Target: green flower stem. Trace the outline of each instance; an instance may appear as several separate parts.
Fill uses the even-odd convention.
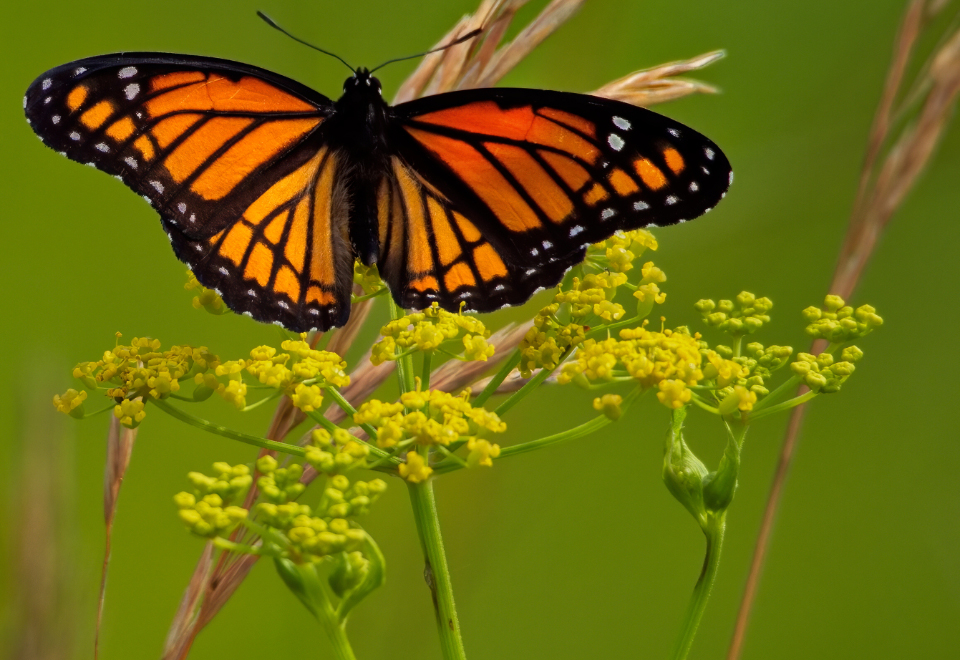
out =
[[[326,389],[327,393],[342,410],[352,419],[357,411],[342,395],[337,389],[331,387]],[[367,434],[371,441],[371,444],[376,442],[377,434],[376,429],[369,424],[365,423],[359,425]]]
[[[753,411],[757,412],[769,406],[774,401],[780,397],[786,392],[794,390],[802,381],[802,376],[794,375],[785,381],[761,400],[753,407]]]
[[[306,564],[297,566],[306,592],[313,606],[315,616],[332,644],[336,660],[357,660],[346,634],[344,622],[341,622],[332,604],[332,595],[324,579],[317,572],[314,564]]]
[[[790,409],[802,404],[817,396],[819,393],[815,391],[809,391],[804,394],[793,398],[776,405],[766,408],[755,414],[751,414],[751,422],[781,411]]]
[[[643,317],[636,315],[628,319],[617,321],[617,322],[605,325],[601,325],[589,331],[585,334],[585,338],[594,338],[602,336],[607,336],[612,331],[625,327],[636,324],[641,321]]]
[[[707,522],[703,529],[706,539],[706,553],[703,568],[692,595],[681,632],[674,647],[671,657],[675,660],[685,660],[691,648],[716,577],[725,529],[725,511],[709,514]]]
[[[530,393],[551,375],[554,370],[550,370],[543,368],[518,390],[511,395],[508,399],[501,403],[495,411],[497,415],[502,417],[505,413]],[[557,362],[558,365],[563,363],[572,351],[568,348]]]
[[[258,447],[292,455],[302,458],[305,456],[305,450],[301,447],[271,440],[256,436],[245,434],[191,415],[177,408],[162,400],[155,400],[151,399],[150,403],[175,418],[208,432]]]
[[[604,415],[598,416],[578,426],[556,434],[501,449],[498,460],[511,456],[528,452],[552,445],[586,436],[604,427],[614,421]],[[454,471],[465,466],[448,459],[434,466],[434,474],[438,475]],[[625,397],[621,405],[621,414],[625,415],[632,403],[642,394],[642,390],[638,387]]]
[[[414,371],[412,357],[410,354],[402,355],[396,360],[401,394],[415,390]],[[405,314],[403,309],[397,305],[392,296],[388,296],[388,300],[390,312],[391,320],[396,320],[402,318]]]
[[[477,406],[482,406],[497,389],[513,369],[519,365],[521,358],[521,353],[519,349],[514,351],[512,355],[506,359],[500,369],[485,387],[483,391],[475,398],[472,405]]]
[[[242,412],[247,412],[257,408],[269,402],[274,400],[283,394],[277,390],[275,393],[268,396],[252,404],[248,405],[243,408]],[[191,398],[190,402],[194,402]]]
[[[377,297],[384,295],[389,291],[385,288],[382,288],[374,292],[360,296],[351,296],[351,304],[354,304]]]
[[[460,632],[460,628],[454,602],[451,579],[441,536],[435,496],[432,479],[421,483],[408,483],[408,489],[418,532],[425,558],[425,578],[432,593],[443,660],[465,660],[466,657]]]
[[[213,539],[213,545],[217,548],[221,550],[237,554],[241,554],[261,556],[265,554],[262,547],[233,542],[221,537],[217,537]]]
[[[421,374],[421,388],[424,392],[429,389],[431,366],[433,351],[431,350],[425,350],[423,352]]]

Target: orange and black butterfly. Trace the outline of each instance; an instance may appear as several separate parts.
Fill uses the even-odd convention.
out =
[[[23,101],[28,122],[46,144],[67,157],[110,173],[141,195],[156,209],[174,250],[205,286],[217,290],[232,310],[297,331],[342,326],[349,318],[354,260],[377,265],[396,302],[403,308],[421,308],[436,302],[447,310],[467,309],[484,312],[524,302],[539,289],[556,285],[570,267],[583,260],[586,246],[621,230],[681,223],[711,210],[725,194],[733,175],[727,158],[711,140],[685,126],[656,113],[620,102],[571,93],[525,89],[478,89],[440,94],[391,107],[382,99],[380,82],[362,67],[345,82],[343,94],[336,102],[295,81],[262,69],[226,60],[155,53],[126,53],[82,59],[50,70],[32,83]]]

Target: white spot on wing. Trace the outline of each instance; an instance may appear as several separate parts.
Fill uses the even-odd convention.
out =
[[[525,271],[525,275],[532,275],[536,273],[538,271],[535,269],[528,269],[526,270]]]
[[[634,203],[633,208],[638,211],[649,209],[649,204],[641,200]]]
[[[136,160],[134,158],[130,157],[126,157],[124,160],[125,163],[133,169],[137,169],[138,168],[138,164]]]
[[[710,148],[709,147],[705,147],[704,149],[704,153],[708,160],[713,160],[715,155],[715,152]]]
[[[289,309],[289,306],[283,301],[278,301],[277,305],[284,309]]]
[[[79,141],[81,137],[79,133],[75,131],[72,131],[69,136],[72,140],[77,141]]]
[[[247,294],[253,297],[256,297],[257,295],[256,291],[252,289],[248,289]]]
[[[553,245],[550,241],[544,240],[542,243],[543,248],[548,250],[553,247]]]
[[[733,180],[734,178],[734,174],[732,170],[729,172],[728,181],[728,185],[732,185]]]
[[[224,275],[229,275],[229,273],[225,267],[221,267],[217,269],[219,270],[219,272]],[[218,294],[219,296],[219,291]]]
[[[534,248],[530,250],[530,254],[533,256],[537,256],[539,253],[539,251],[535,248]]]
[[[61,117],[60,115],[53,115],[51,118],[53,124],[56,125],[60,123]]]
[[[196,221],[196,217],[195,214],[191,214],[189,218],[189,221],[193,223],[194,222]]]
[[[694,181],[690,183],[689,187],[689,191],[692,192],[697,192],[699,188],[697,182]]]
[[[27,105],[27,98],[26,94],[23,98],[23,108],[26,109]],[[47,97],[46,101],[45,99],[45,103],[48,103],[50,99],[50,97]]]
[[[498,285],[493,289],[496,291],[501,291],[505,290],[505,286],[501,284],[499,285]]]
[[[178,209],[180,213],[185,213],[186,209],[186,204],[183,202],[181,202],[177,204],[177,209]]]
[[[102,142],[95,144],[95,148],[100,151],[105,153],[109,152],[109,146],[106,144]]]
[[[138,83],[131,83],[124,88],[124,92],[127,99],[130,100],[134,99],[140,92],[140,87]]]
[[[137,74],[137,69],[132,66],[122,68],[118,73],[118,78],[123,79],[129,78]]]
[[[570,229],[569,236],[573,237],[584,231],[584,227],[583,227],[579,225],[575,225]]]
[[[701,166],[701,170],[705,173],[703,174],[709,175],[710,173],[710,172],[705,166]]]
[[[254,318],[253,317],[252,313],[248,311],[246,311],[242,312],[242,314],[250,318]]]
[[[42,80],[42,90],[46,91],[47,90],[52,86],[52,80],[49,78]]]
[[[203,248],[201,244],[197,243],[199,244],[195,244],[195,249],[199,252],[203,252]]]
[[[85,72],[87,69],[84,67],[78,67],[78,68],[74,70],[74,76],[78,76]]]
[[[616,215],[616,211],[611,208],[607,208],[602,210],[601,215],[601,219],[605,220],[610,218]]]
[[[52,101],[52,97],[49,96],[44,99],[44,103],[45,105],[50,103]],[[24,97],[25,99],[27,98],[25,97]]]
[[[668,131],[669,134],[676,138],[680,138],[680,131],[675,128],[669,128]]]
[[[671,195],[666,198],[665,203],[665,204],[670,205],[676,204],[679,200],[680,199],[675,196]]]
[[[620,151],[625,144],[624,140],[617,134],[611,133],[608,137],[608,143],[610,147],[616,151]]]
[[[157,190],[158,193],[163,193],[164,191],[164,187],[161,182],[154,180],[152,180],[149,182],[152,187]]]
[[[312,308],[308,310],[308,314],[309,313],[313,315],[319,315],[319,310]]]
[[[623,130],[629,130],[631,127],[631,123],[627,120],[618,116],[613,116],[613,123],[619,128]]]

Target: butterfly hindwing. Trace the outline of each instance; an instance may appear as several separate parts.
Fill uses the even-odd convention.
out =
[[[381,242],[380,271],[401,307],[419,309],[436,302],[445,309],[456,310],[463,302],[470,311],[488,312],[529,298],[536,290],[556,285],[569,267],[584,257],[582,249],[562,260],[540,265],[529,263],[522,265],[506,258],[479,230],[467,216],[459,211],[420,174],[398,158],[393,157],[391,175],[386,178],[379,199],[380,205],[378,222]]]
[[[571,93],[521,89],[477,89],[428,97],[393,108],[398,120],[393,132],[399,155],[464,214],[499,248],[505,258],[517,263],[544,265],[567,259],[588,244],[602,240],[616,231],[684,222],[711,210],[724,195],[732,178],[729,162],[713,142],[690,128],[655,113],[620,102]]]
[[[311,139],[263,175],[272,185],[242,208],[238,219],[221,231],[209,237],[191,237],[167,220],[163,221],[178,257],[191,266],[198,279],[207,287],[216,289],[230,308],[264,322],[272,322],[298,332],[344,325],[349,315],[353,268],[353,259],[348,236],[348,208],[340,155]]]

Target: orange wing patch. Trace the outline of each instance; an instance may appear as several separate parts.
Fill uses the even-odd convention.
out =
[[[634,166],[637,172],[644,184],[653,190],[658,190],[666,185],[667,181],[666,177],[660,169],[649,160],[645,158],[640,158],[634,161]]]
[[[573,203],[563,190],[548,173],[527,151],[515,146],[489,142],[483,145],[513,176],[548,218],[555,223],[560,223],[574,211]]]
[[[108,118],[114,114],[115,110],[113,104],[105,100],[98,103],[83,113],[80,117],[80,121],[90,130],[94,130],[100,127]]]
[[[235,82],[217,74],[204,74],[200,72],[177,72],[156,77],[151,80],[151,88],[156,91],[169,90],[152,98],[144,104],[151,117],[158,117],[174,112],[191,111],[246,112],[264,113],[275,112],[314,112],[313,106],[259,79],[246,76]]]
[[[490,161],[470,145],[462,141],[421,130],[407,127],[407,131],[448,165],[482,200],[510,231],[521,232],[540,227],[541,223],[535,212]]]

